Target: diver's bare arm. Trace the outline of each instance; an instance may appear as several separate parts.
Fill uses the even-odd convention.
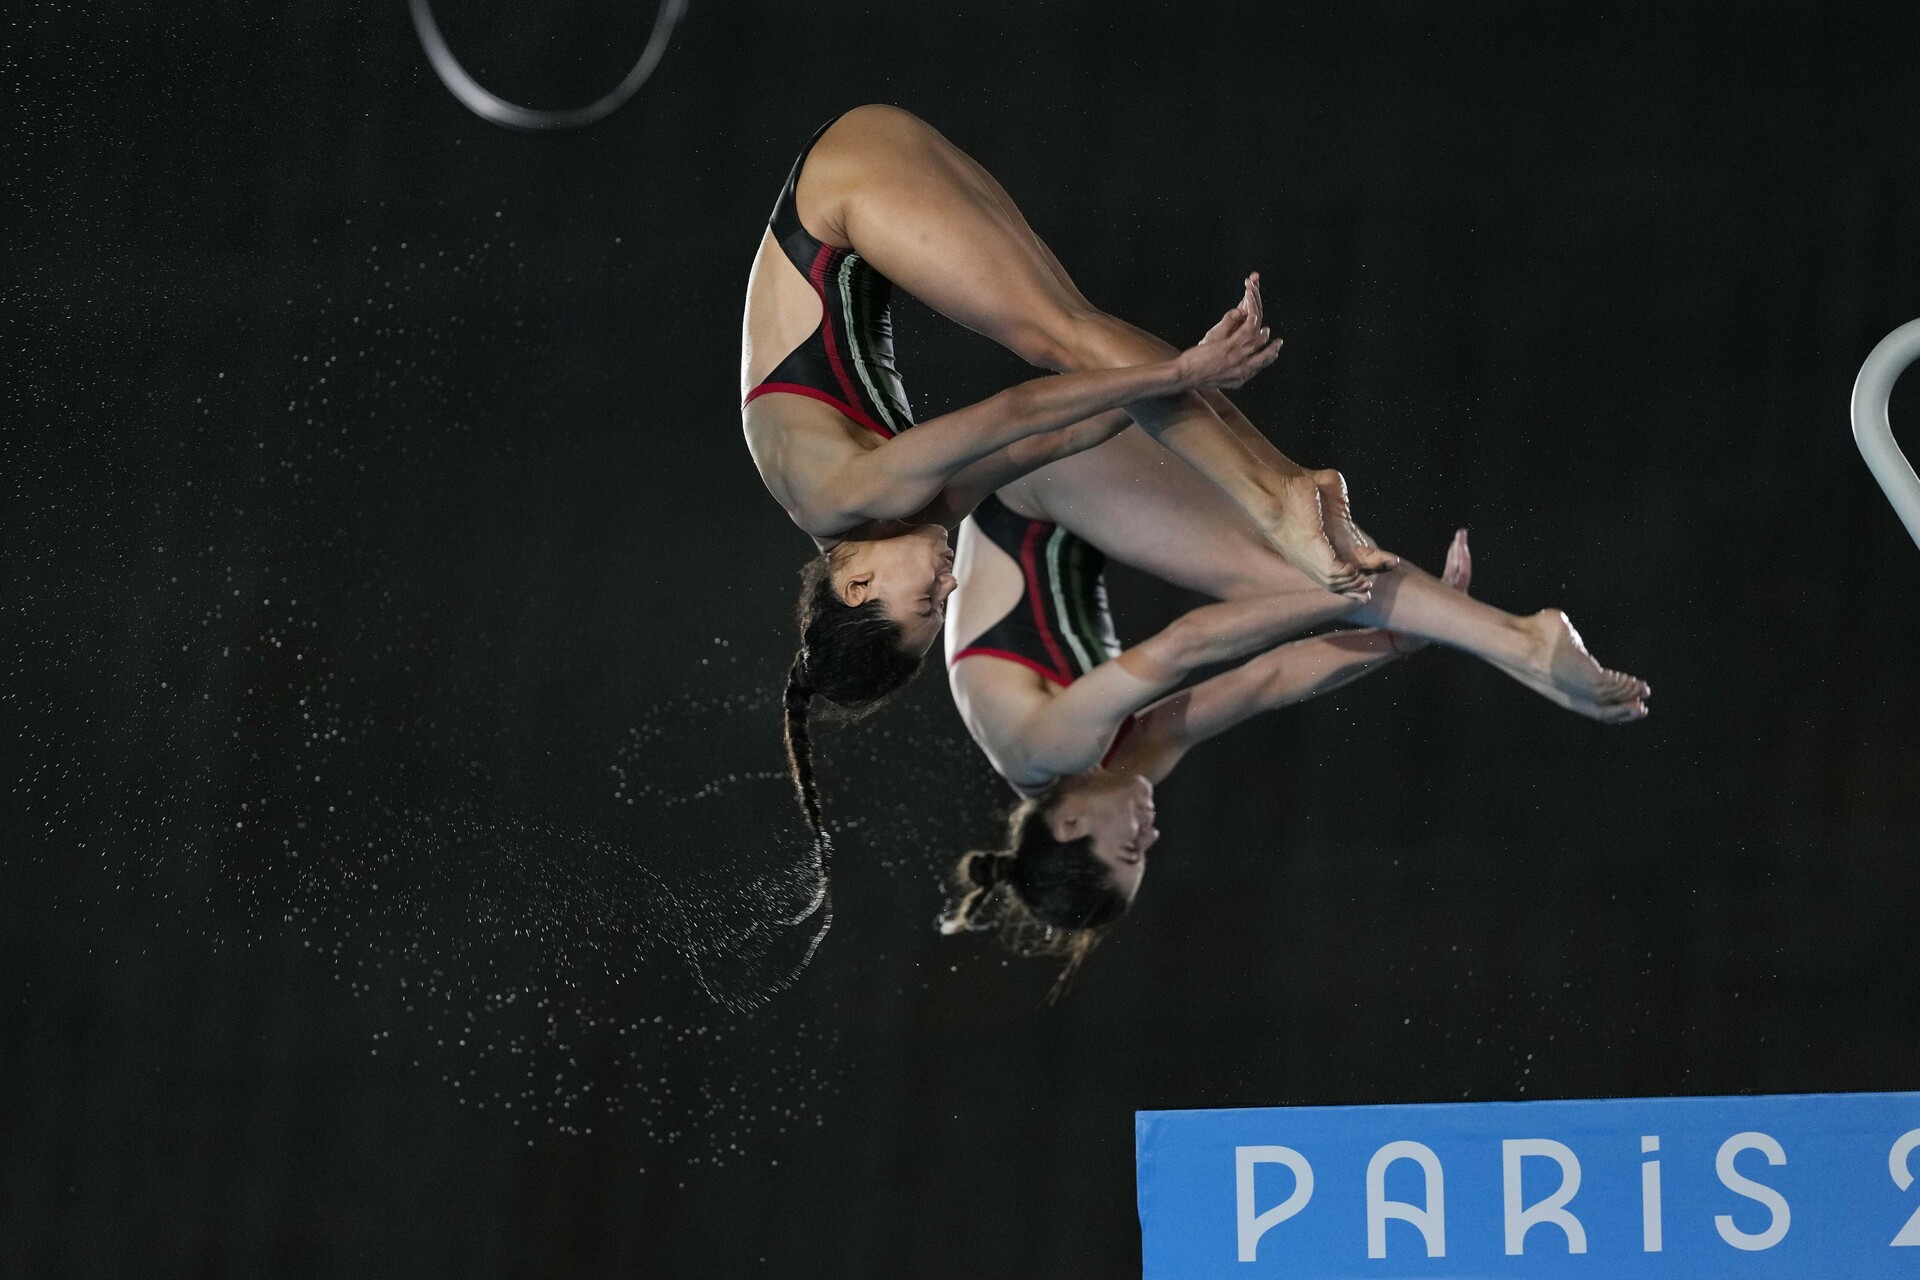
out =
[[[1133,424],[1131,417],[1122,410],[1111,410],[1071,425],[1024,439],[995,452],[959,472],[930,504],[908,519],[913,523],[958,524],[991,494],[1046,465],[1102,444]]]
[[[930,505],[911,519],[915,522],[955,524],[990,494],[1048,464],[1106,442],[1134,421],[1126,412],[1115,410],[1052,432],[1028,438],[988,456],[959,473]],[[1217,388],[1201,389],[1200,396],[1233,436],[1261,466],[1283,476],[1300,470]]]
[[[1134,727],[1115,754],[1113,763],[1157,782],[1167,776],[1190,748],[1258,714],[1328,693],[1402,656],[1390,632],[1374,629],[1345,631],[1284,644],[1235,668],[1158,701],[1139,714]]]
[[[1308,586],[1300,590],[1207,605],[1185,614],[1162,631],[1132,647],[1034,707],[1017,734],[1026,775],[1057,777],[1079,772],[1100,761],[1123,721],[1207,665],[1232,660],[1266,647],[1285,636],[1331,621],[1353,608],[1350,602]]]
[[[1279,348],[1264,329],[1249,321],[1171,358],[1148,364],[1075,372],[1029,380],[983,401],[926,422],[844,462],[831,478],[829,502],[849,524],[876,518],[903,518],[925,509],[962,471],[1004,448],[1137,401],[1216,386],[1239,386],[1273,361]]]
[[[1360,629],[1291,643],[1151,706],[1139,716],[1135,732],[1128,735],[1115,761],[1158,782],[1171,771],[1188,749],[1254,715],[1328,692],[1401,656],[1425,647],[1425,639],[1380,629]],[[1442,582],[1465,595],[1471,589],[1472,563],[1466,529],[1459,529],[1448,546]]]
[[[1125,411],[1114,410],[1065,428],[1033,436],[1002,449],[961,471],[930,505],[909,519],[915,523],[957,524],[990,494],[1053,462],[1104,443],[1134,422]],[[1220,390],[1209,388],[1198,392],[1207,405],[1259,464],[1281,475],[1298,470]]]

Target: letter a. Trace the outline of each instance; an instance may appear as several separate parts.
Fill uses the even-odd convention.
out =
[[[1366,1174],[1368,1257],[1373,1260],[1386,1257],[1385,1228],[1388,1218],[1410,1222],[1422,1233],[1429,1258],[1446,1256],[1445,1239],[1444,1178],[1441,1162],[1430,1148],[1415,1141],[1396,1141],[1379,1148],[1370,1161]],[[1392,1162],[1408,1158],[1419,1164],[1425,1175],[1425,1209],[1420,1209],[1406,1202],[1385,1200],[1385,1172]]]
[[[1314,1178],[1311,1166],[1299,1152],[1284,1146],[1237,1146],[1235,1150],[1238,1241],[1238,1259],[1242,1262],[1256,1261],[1258,1242],[1268,1230],[1296,1214],[1305,1207],[1313,1192]],[[1295,1187],[1291,1195],[1279,1205],[1260,1213],[1255,1213],[1254,1168],[1260,1163],[1276,1163],[1284,1165],[1294,1173]]]
[[[1556,1141],[1545,1139],[1510,1140],[1503,1141],[1505,1252],[1510,1256],[1523,1254],[1525,1235],[1534,1225],[1549,1224],[1560,1227],[1567,1237],[1571,1255],[1587,1253],[1586,1236],[1582,1224],[1564,1208],[1577,1192],[1581,1183],[1581,1169],[1577,1158],[1569,1148]],[[1530,1207],[1522,1207],[1521,1167],[1523,1158],[1529,1156],[1551,1158],[1561,1167],[1562,1185],[1547,1198]]]

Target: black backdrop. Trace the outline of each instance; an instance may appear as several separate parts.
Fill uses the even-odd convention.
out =
[[[1920,303],[1920,11],[1911,5],[1083,4],[695,4],[652,84],[608,123],[572,136],[517,136],[469,117],[426,69],[400,1],[313,6],[37,5],[13,18],[4,444],[4,851],[0,855],[0,1271],[9,1276],[1121,1276],[1138,1268],[1130,1113],[1144,1107],[1913,1088],[1920,1040],[1914,641],[1920,558],[1851,449],[1845,403],[1858,360]],[[799,982],[750,1011],[720,1007],[695,984],[753,992],[727,958],[793,848],[771,693],[792,643],[784,618],[804,542],[762,492],[736,432],[737,323],[748,258],[791,156],[821,120],[867,99],[908,105],[993,169],[1096,302],[1171,337],[1196,334],[1257,267],[1289,350],[1244,402],[1289,453],[1345,468],[1372,531],[1431,563],[1456,522],[1472,527],[1481,595],[1512,607],[1567,606],[1601,655],[1657,687],[1650,722],[1605,732],[1441,651],[1210,745],[1161,791],[1164,839],[1142,901],[1061,1007],[1041,1007],[1049,971],[933,932],[944,865],[992,829],[997,792],[933,678],[877,722],[828,740],[822,762],[840,838],[838,921]],[[580,103],[614,83],[646,37],[649,5],[442,3],[448,39],[489,87],[536,106]],[[1025,376],[1013,359],[908,302],[898,318],[904,373],[922,415]],[[1116,572],[1121,627],[1136,636],[1183,606],[1175,592]]]

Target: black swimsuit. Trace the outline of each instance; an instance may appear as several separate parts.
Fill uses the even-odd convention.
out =
[[[770,392],[796,394],[822,401],[886,439],[914,425],[904,388],[895,366],[889,309],[893,286],[856,252],[825,245],[811,236],[800,221],[796,201],[797,183],[808,155],[831,121],[816,133],[795,163],[770,219],[769,228],[787,257],[812,286],[822,303],[822,323],[761,382],[747,393],[742,405]]]
[[[1021,569],[1025,585],[1021,598],[1001,619],[949,659],[949,667],[968,657],[987,656],[1024,665],[1061,688],[1120,654],[1121,647],[1112,622],[1104,579],[1105,555],[1083,539],[1054,523],[1019,516],[993,495],[976,507],[970,518],[982,534],[1012,557]],[[1135,724],[1135,716],[1123,720],[1101,763],[1108,763]]]
[[[970,516],[981,533],[1015,560],[1022,570],[1025,586],[1021,600],[999,621],[948,660],[950,665],[973,655],[991,656],[1025,665],[1062,688],[1122,652],[1110,615],[1103,574],[1107,558],[1099,550],[1057,524],[1018,516],[994,496],[987,497]]]

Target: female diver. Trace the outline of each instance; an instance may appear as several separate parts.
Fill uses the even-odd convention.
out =
[[[1373,598],[1361,604],[1320,590],[1274,554],[1231,506],[1139,432],[1127,428],[1099,448],[1017,479],[980,504],[961,532],[947,626],[950,684],[963,720],[991,763],[1023,798],[1010,814],[1004,848],[966,854],[955,871],[963,897],[941,926],[949,934],[991,920],[1015,949],[1066,954],[1065,981],[1099,937],[1130,905],[1154,839],[1152,789],[1194,745],[1258,713],[1329,691],[1435,639],[1474,654],[1559,704],[1605,723],[1625,723],[1647,715],[1645,682],[1598,667],[1562,612],[1550,609],[1525,617],[1506,614],[1466,595],[1471,569],[1464,529],[1455,535],[1441,582],[1408,563],[1376,578]],[[1193,611],[1148,640],[1122,652],[1106,612],[1104,551],[1173,582],[1225,599]],[[1181,692],[1165,696],[1198,668],[1262,649],[1291,634],[1337,619],[1368,626],[1289,643]],[[1210,397],[1224,418],[1236,416],[1224,397]]]
[[[959,901],[940,923],[943,934],[996,925],[1004,942],[1018,952],[1067,956],[1057,995],[1107,928],[1127,912],[1141,884],[1148,850],[1157,842],[1153,791],[1192,748],[1253,716],[1329,692],[1427,644],[1426,639],[1379,628],[1354,629],[1278,644],[1301,630],[1350,615],[1353,602],[1318,590],[1261,595],[1199,607],[1144,641],[1122,650],[1112,627],[1103,579],[1104,555],[1056,523],[1019,516],[997,499],[988,499],[962,527],[947,626],[950,686],[962,720],[995,769],[1021,797],[1008,818],[1004,848],[966,853],[954,869]],[[1443,582],[1465,598],[1472,570],[1465,529],[1449,545]],[[1179,692],[1171,692],[1197,670],[1262,650],[1259,656]]]
[[[956,500],[950,483],[972,467],[1000,482],[1106,438],[1081,418],[1121,403],[1153,436],[1221,489],[1275,551],[1324,587],[1358,600],[1368,595],[1368,575],[1395,563],[1351,531],[1338,473],[1304,470],[1270,448],[1257,458],[1197,392],[1242,381],[1273,357],[1254,308],[1238,345],[1261,344],[1246,366],[1212,367],[1213,353],[1184,353],[1095,309],[1081,296],[990,174],[924,123],[895,107],[867,106],[846,113],[821,130],[794,166],[759,247],[748,286],[742,341],[743,425],[750,449],[768,489],[823,552],[806,567],[798,612],[803,641],[787,683],[788,731],[804,735],[808,704],[819,695],[843,713],[863,714],[911,677],[939,629],[946,551],[935,525],[955,524],[970,507]],[[1075,376],[1041,379],[914,429],[893,357],[888,305],[894,284],[1038,365]],[[1108,435],[1126,420],[1106,418]]]

